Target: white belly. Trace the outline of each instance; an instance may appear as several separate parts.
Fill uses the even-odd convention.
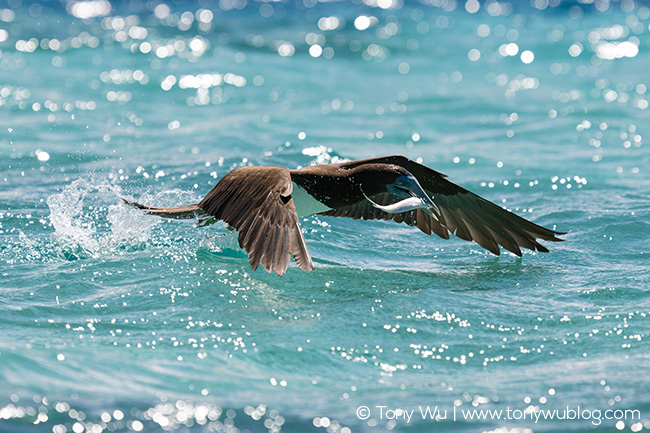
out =
[[[294,183],[293,184],[293,189],[292,196],[297,212],[299,218],[327,211],[331,209],[322,203],[316,200],[301,187]]]

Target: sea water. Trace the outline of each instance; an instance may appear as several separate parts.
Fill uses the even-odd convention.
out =
[[[650,178],[649,163],[650,9],[641,2],[535,0],[528,2],[430,0],[296,1],[0,1],[0,432],[205,431],[299,432],[450,431],[644,431],[650,429],[650,296]],[[121,196],[159,207],[195,203],[229,170],[244,165],[302,166],[400,153],[448,175],[449,179],[538,224],[566,233],[561,243],[543,242],[551,252],[494,256],[471,242],[438,239],[397,223],[309,217],[300,222],[317,270],[307,274],[292,264],[284,277],[250,269],[247,256],[238,248],[235,234],[219,224],[197,229],[195,221],[162,220],[121,204]]]

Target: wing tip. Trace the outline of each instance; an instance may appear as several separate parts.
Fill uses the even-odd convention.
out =
[[[565,241],[565,239],[563,239],[556,236],[563,236],[568,234],[570,232],[564,232],[554,231],[553,234],[553,239],[550,240],[553,241],[557,242],[561,241]]]

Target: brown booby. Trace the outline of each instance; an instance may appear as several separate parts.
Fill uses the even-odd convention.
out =
[[[314,268],[299,222],[300,217],[313,214],[358,219],[377,219],[392,220],[414,226],[427,234],[434,233],[444,239],[449,239],[449,231],[464,240],[473,241],[496,255],[500,254],[500,246],[517,255],[522,256],[521,248],[549,252],[536,240],[561,241],[557,236],[565,233],[550,230],[529,221],[447,180],[445,175],[400,155],[394,155],[332,164],[318,165],[295,169],[271,166],[249,166],[236,168],[225,175],[200,203],[177,207],[153,207],[125,200],[126,204],[161,217],[182,219],[200,217],[223,221],[238,231],[238,243],[249,255],[253,271],[261,264],[267,271],[283,275],[288,267],[291,254],[301,269],[311,272]]]

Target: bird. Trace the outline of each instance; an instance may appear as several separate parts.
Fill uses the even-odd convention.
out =
[[[212,189],[199,203],[174,207],[153,207],[122,198],[123,202],[148,214],[166,218],[185,219],[199,219],[199,226],[222,220],[230,228],[237,230],[239,246],[247,252],[253,272],[260,264],[268,272],[282,276],[287,270],[292,256],[299,267],[307,272],[315,269],[300,225],[300,217],[316,215],[368,220],[390,220],[416,227],[427,235],[435,234],[444,239],[449,239],[451,233],[464,240],[473,241],[496,256],[501,254],[500,246],[521,258],[522,248],[542,252],[550,251],[539,243],[538,239],[555,242],[565,240],[558,237],[567,233],[550,230],[525,219],[449,181],[446,175],[401,155],[393,155],[329,164],[313,165],[294,169],[278,166],[245,166],[236,168],[224,175]]]

